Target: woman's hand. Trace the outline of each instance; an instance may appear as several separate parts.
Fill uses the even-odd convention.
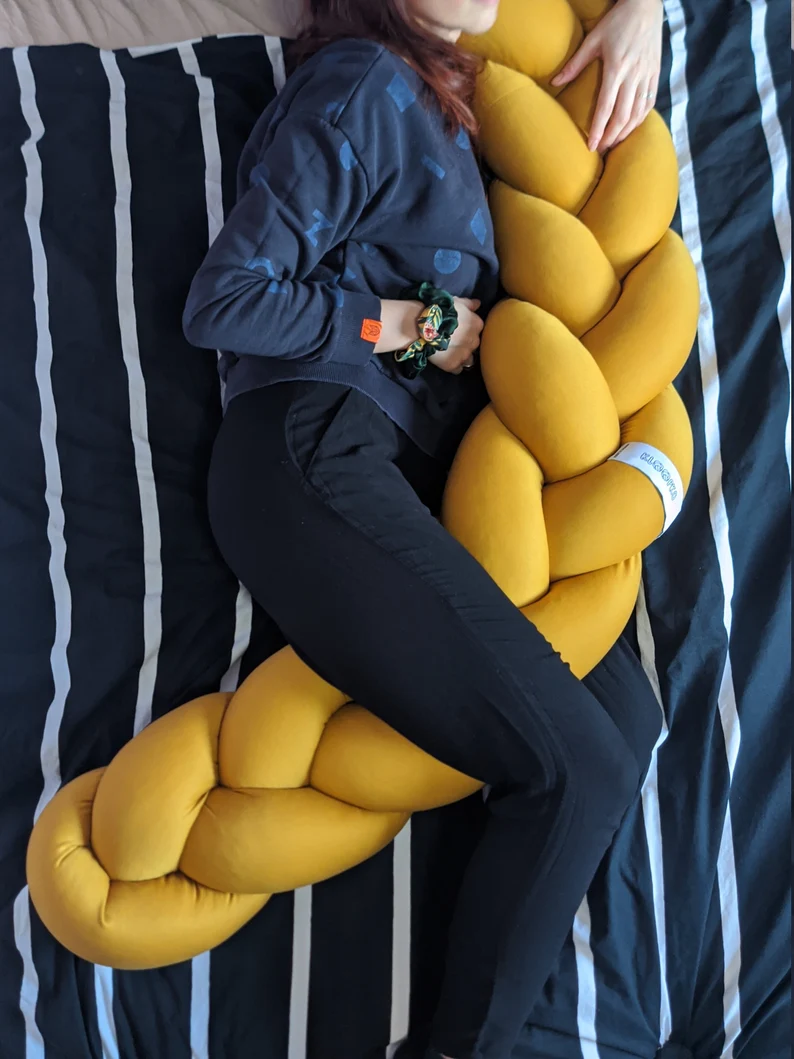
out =
[[[602,84],[588,140],[590,150],[606,151],[620,143],[643,121],[655,104],[658,88],[661,64],[663,9],[662,0],[619,0],[586,37],[579,49],[552,82],[557,88],[571,83],[594,59],[601,58],[603,62]]]
[[[448,349],[434,354],[428,359],[434,366],[448,373],[457,374],[474,366],[476,351],[480,345],[484,322],[477,312],[481,304],[479,300],[454,298],[454,302],[458,315],[458,325],[453,335]]]
[[[454,298],[455,305],[458,315],[458,324],[448,349],[430,356],[429,361],[439,369],[455,374],[474,365],[474,354],[479,346],[484,323],[477,313],[481,302],[477,300]],[[419,316],[424,308],[423,302],[415,301],[381,300],[382,328],[381,336],[375,348],[375,353],[379,354],[407,349],[418,337],[417,324]]]

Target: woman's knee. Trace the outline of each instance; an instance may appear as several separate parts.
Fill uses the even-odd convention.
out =
[[[648,678],[635,654],[625,640],[621,639],[598,666],[583,680],[584,685],[597,701],[601,709],[611,720],[633,755],[641,775],[645,773],[650,762],[652,753],[661,732],[663,717],[662,710]]]
[[[595,722],[587,726],[576,741],[575,750],[569,759],[567,782],[575,788],[584,812],[602,817],[606,814],[618,822],[637,794],[645,767],[619,730],[603,713]]]

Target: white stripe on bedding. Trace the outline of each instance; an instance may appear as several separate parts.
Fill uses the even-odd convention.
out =
[[[757,89],[761,107],[761,122],[771,162],[773,191],[772,200],[773,219],[784,265],[784,283],[777,306],[777,312],[789,385],[789,409],[784,441],[784,448],[791,484],[791,337],[792,309],[791,212],[788,189],[789,159],[779,114],[777,95],[771,68],[766,36],[767,0],[748,0],[751,8],[751,47],[753,54]]]
[[[202,75],[194,47],[190,42],[179,45],[178,50],[185,72],[196,80],[202,141],[205,163],[205,192],[209,245],[215,240],[224,222],[222,177],[223,173],[215,107],[215,94],[212,80]],[[209,1059],[209,1028],[210,1012],[211,954],[206,952],[191,960],[190,1025],[191,1059]],[[252,624],[252,602],[249,594],[241,584],[237,594],[235,612],[235,629],[230,665],[220,684],[220,691],[233,692],[238,686],[241,661],[250,643]]]
[[[21,958],[23,972],[19,997],[19,1006],[25,1026],[25,1059],[44,1059],[45,1055],[44,1041],[36,1020],[36,1010],[39,987],[39,981],[33,957],[30,921],[30,907],[28,887],[26,885],[15,898],[13,909],[13,921],[15,945]]]
[[[701,309],[698,330],[699,357],[704,409],[706,464],[710,520],[723,590],[723,623],[726,636],[726,649],[718,695],[718,706],[727,757],[729,785],[717,866],[724,959],[723,1014],[726,1045],[722,1059],[733,1059],[735,1042],[741,1030],[741,999],[739,983],[741,964],[741,932],[736,894],[736,869],[732,833],[730,796],[734,772],[741,742],[741,731],[733,679],[730,650],[734,585],[734,570],[729,538],[729,523],[724,494],[719,413],[720,384],[713,311],[704,263],[699,211],[688,127],[688,104],[686,23],[680,0],[665,0],[671,36],[672,64],[670,76],[671,102],[671,126],[681,173],[680,205],[683,236],[696,265],[700,285]]]
[[[205,952],[191,960],[190,1025],[190,1059],[209,1059],[210,984],[211,970],[211,952]]]
[[[97,1022],[102,1051],[102,1059],[120,1059],[120,1053],[113,1008],[114,986],[114,973],[111,967],[94,965],[94,988],[97,1016]]]
[[[293,909],[293,939],[289,1020],[288,1049],[286,1059],[307,1059],[307,1051],[312,928],[312,887],[308,886],[295,891]]]
[[[730,801],[724,817],[717,863],[717,873],[722,925],[724,953],[724,987],[723,1004],[725,1041],[720,1059],[734,1059],[736,1043],[742,1030],[740,979],[742,963],[741,934],[739,915],[739,903],[735,852]],[[732,782],[734,769],[730,766],[730,776]]]
[[[209,244],[213,243],[224,222],[224,215],[222,181],[222,165],[215,110],[214,86],[211,79],[202,75],[192,43],[183,43],[177,46],[185,73],[195,78],[198,93],[199,105],[199,115],[205,162],[205,186],[208,221]]]
[[[198,93],[200,125],[205,162],[205,191],[208,226],[208,245],[212,244],[221,230],[225,219],[224,212],[222,178],[222,162],[216,118],[214,86],[212,80],[202,75],[197,57],[192,44],[179,45],[179,52],[185,73],[195,78]],[[235,615],[235,630],[230,667],[221,682],[220,691],[231,692],[237,689],[239,681],[240,664],[250,642],[252,623],[252,600],[246,589],[241,585],[238,591]],[[221,401],[223,397],[223,385],[220,381]]]
[[[113,52],[103,51],[99,55],[109,83],[110,146],[116,190],[115,211],[117,267],[116,283],[122,354],[128,378],[131,429],[142,520],[144,589],[143,612],[144,656],[140,670],[133,733],[137,735],[151,720],[152,706],[162,634],[161,598],[162,593],[161,538],[158,504],[149,440],[146,388],[140,359],[133,278],[133,260],[131,204],[132,183],[127,145],[125,84]]]
[[[656,654],[643,577],[641,581],[636,611],[638,643],[642,665],[662,710],[662,728],[656,743],[641,794],[641,802],[648,850],[660,976],[659,1045],[663,1046],[670,1038],[672,1031],[672,1019],[668,979],[666,917],[666,898],[664,882],[664,862],[658,780],[658,752],[670,734],[664,712],[661,688],[656,663]]]
[[[597,1007],[597,996],[594,955],[591,944],[591,916],[588,898],[585,896],[576,914],[573,926],[573,940],[575,955],[578,988],[577,999],[577,1025],[582,1059],[601,1059],[597,1039],[596,1017]]]
[[[392,954],[390,1044],[386,1053],[386,1059],[392,1059],[402,1041],[408,1036],[410,1019],[412,927],[412,829],[410,819],[393,843]]]
[[[132,735],[137,734],[150,722],[162,633],[161,601],[162,595],[161,540],[158,503],[149,441],[146,390],[140,359],[133,278],[133,260],[131,204],[132,184],[127,144],[126,87],[113,52],[101,51],[100,57],[109,85],[109,113],[110,151],[115,184],[116,289],[122,354],[128,381],[130,425],[141,513],[143,552],[144,597],[142,607],[143,641],[143,659],[140,667]],[[94,970],[94,991],[104,1059],[118,1059],[118,1044],[114,1013],[114,975],[112,969],[96,966]]]
[[[48,266],[41,233],[41,213],[43,201],[43,177],[38,144],[45,132],[36,101],[36,86],[27,47],[12,52],[20,94],[20,107],[31,134],[21,148],[26,171],[25,223],[30,243],[36,335],[35,374],[41,410],[40,435],[45,477],[45,501],[47,509],[47,536],[50,548],[49,573],[53,597],[55,628],[50,660],[53,683],[53,695],[45,715],[40,751],[42,789],[34,814],[34,821],[61,785],[59,734],[71,681],[67,651],[71,635],[71,591],[67,577],[61,471],[57,446],[57,417],[51,377],[53,349],[50,329],[48,291]],[[25,1027],[25,1059],[44,1059],[44,1042],[36,1021],[39,981],[33,958],[28,890],[25,885],[14,901],[14,937],[23,967],[19,1004]]]
[[[21,110],[30,130],[30,136],[22,148],[26,171],[25,221],[31,248],[34,308],[37,336],[35,374],[41,409],[40,435],[45,475],[45,500],[48,514],[47,535],[50,548],[49,573],[53,593],[55,632],[50,658],[53,681],[53,696],[46,714],[40,752],[43,786],[34,816],[35,820],[60,786],[59,734],[71,681],[67,652],[71,634],[71,591],[66,572],[65,522],[62,501],[62,481],[57,442],[57,415],[51,377],[53,350],[50,329],[48,291],[48,267],[40,227],[43,198],[43,177],[37,145],[45,132],[36,102],[36,88],[27,48],[12,52],[20,89]]]
[[[186,41],[163,44],[132,46],[127,49],[130,56],[135,58],[158,54],[173,50],[176,48],[180,49],[184,46],[190,46],[201,42],[201,38],[191,38]]]
[[[235,632],[230,665],[220,684],[220,690],[224,692],[232,692],[236,690],[239,684],[240,671],[241,663],[250,643],[253,617],[253,603],[250,595],[244,586],[240,585],[237,593],[235,613]]]
[[[280,92],[286,83],[286,76],[285,63],[281,38],[270,36],[265,36],[264,39],[267,52],[271,65],[273,73],[275,91]]]

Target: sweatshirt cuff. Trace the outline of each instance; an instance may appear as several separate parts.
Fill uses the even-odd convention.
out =
[[[337,309],[336,331],[332,361],[361,366],[367,364],[373,355],[381,333],[381,301],[375,295],[342,291],[344,301]]]

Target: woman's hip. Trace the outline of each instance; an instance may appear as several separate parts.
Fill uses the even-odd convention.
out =
[[[368,703],[384,705],[383,685],[404,691],[405,678],[439,701],[462,698],[465,688],[479,687],[485,698],[504,697],[507,684],[513,688],[510,728],[528,726],[539,743],[537,722],[541,716],[578,744],[591,726],[603,726],[607,718],[597,716],[605,706],[616,728],[624,731],[641,770],[655,736],[632,714],[652,712],[658,725],[658,708],[635,658],[620,649],[598,670],[588,692],[479,565],[439,524],[389,457],[388,430],[379,440],[377,415],[346,392],[316,394],[289,383],[260,398],[256,395],[235,398],[219,435],[210,472],[210,517],[216,541],[228,565],[291,641],[326,679]],[[481,719],[468,715],[462,728],[477,732]],[[396,700],[387,720],[398,721]],[[290,418],[298,408],[297,431]]]

